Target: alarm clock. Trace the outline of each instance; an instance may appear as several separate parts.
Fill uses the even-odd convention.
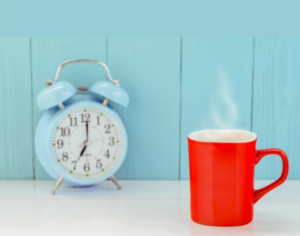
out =
[[[64,62],[58,67],[54,81],[47,80],[46,86],[38,95],[37,100],[37,104],[40,110],[45,110],[37,126],[35,134],[35,150],[38,158],[42,166],[49,175],[57,181],[51,193],[54,194],[57,188],[63,183],[72,186],[89,186],[104,180],[111,179],[119,189],[122,189],[113,175],[121,167],[126,155],[128,142],[126,129],[119,115],[108,103],[112,101],[127,108],[129,101],[129,97],[126,91],[120,87],[119,80],[113,80],[106,65],[100,61],[88,60],[74,60]],[[103,67],[109,80],[95,82],[90,89],[81,86],[77,89],[82,91],[81,94],[76,94],[77,90],[70,82],[65,81],[57,82],[62,68],[68,64],[82,62],[95,63]]]

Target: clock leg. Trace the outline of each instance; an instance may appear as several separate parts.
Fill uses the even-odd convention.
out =
[[[117,187],[120,191],[121,187],[118,183],[115,177],[113,176],[111,176],[110,179]]]
[[[62,183],[64,179],[62,176],[57,180],[57,181],[54,186],[53,190],[51,192],[52,195],[54,195],[56,190],[57,190]]]

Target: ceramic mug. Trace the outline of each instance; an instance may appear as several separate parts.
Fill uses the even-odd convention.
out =
[[[191,204],[191,217],[194,222],[206,225],[217,226],[237,226],[244,225],[252,221],[253,217],[253,205],[264,195],[281,184],[286,180],[289,168],[287,155],[280,149],[273,149],[256,150],[257,135],[251,132],[235,130],[203,130],[191,133],[188,137],[189,156],[190,178]],[[283,168],[281,176],[276,181],[265,187],[257,190],[254,189],[254,174],[255,166],[265,155],[275,154],[281,157]]]

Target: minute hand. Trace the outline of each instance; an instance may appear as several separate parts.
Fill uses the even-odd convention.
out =
[[[86,121],[86,141],[87,143],[89,139],[88,138],[88,121]]]

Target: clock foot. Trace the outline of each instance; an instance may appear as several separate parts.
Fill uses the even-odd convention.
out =
[[[120,191],[121,187],[118,183],[115,177],[113,176],[111,176],[110,179],[117,187]]]
[[[61,176],[57,181],[54,186],[53,190],[51,192],[52,195],[54,195],[56,190],[58,189],[62,182],[63,182],[64,178]]]

